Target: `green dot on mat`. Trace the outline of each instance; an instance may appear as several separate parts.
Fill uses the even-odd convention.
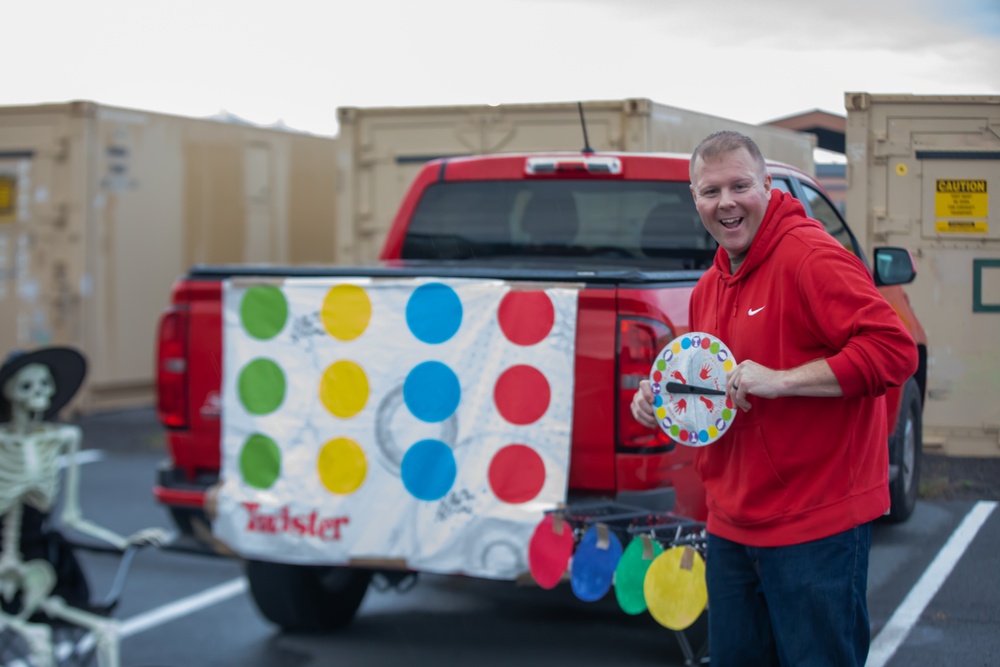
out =
[[[243,295],[240,306],[240,319],[243,327],[250,336],[262,340],[270,339],[278,335],[285,325],[288,317],[288,304],[282,291],[274,286],[265,285],[250,287]]]
[[[281,452],[277,444],[270,437],[257,433],[248,437],[241,450],[239,460],[240,470],[246,484],[261,489],[269,489],[279,477],[281,469]]]
[[[247,411],[256,415],[263,415],[275,411],[281,404],[285,395],[286,383],[284,373],[277,363],[269,359],[259,358],[248,363],[241,371],[238,378],[238,392],[240,400]]]

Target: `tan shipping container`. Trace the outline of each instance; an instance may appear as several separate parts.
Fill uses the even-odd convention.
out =
[[[397,208],[413,178],[427,160],[440,157],[526,151],[576,151],[585,147],[578,106],[574,103],[513,104],[465,106],[370,108],[345,107],[338,109],[339,137],[338,238],[341,263],[366,262],[377,256]],[[766,157],[783,161],[813,174],[815,136],[774,127],[752,125],[661,104],[642,98],[583,102],[589,145],[595,150],[646,152],[691,152],[706,135],[721,129],[738,130],[756,139]]]
[[[1000,96],[881,95],[849,92],[844,96],[847,113],[846,147],[848,162],[847,213],[850,225],[859,235],[869,255],[874,244],[906,246],[914,255],[919,277],[906,291],[928,337],[928,370],[924,425],[926,444],[956,455],[1000,456],[1000,215]]]
[[[167,307],[171,284],[193,264],[254,262],[295,263],[333,262],[335,254],[335,139],[237,123],[166,115],[83,102],[0,108],[0,310],[0,350],[4,352],[52,344],[72,344],[82,349],[89,361],[88,382],[74,407],[84,410],[152,402],[155,359],[155,331],[160,313]]]

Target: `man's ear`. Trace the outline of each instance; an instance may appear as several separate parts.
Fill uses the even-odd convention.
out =
[[[770,173],[766,173],[763,182],[765,192],[770,193],[772,186],[772,177]]]

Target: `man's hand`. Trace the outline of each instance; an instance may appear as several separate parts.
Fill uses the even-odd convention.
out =
[[[776,384],[780,373],[749,360],[741,362],[728,374],[726,388],[727,395],[740,410],[749,411],[752,406],[748,399],[751,394],[765,398],[773,398],[779,395]]]
[[[639,388],[635,393],[631,403],[631,411],[634,418],[641,424],[650,428],[657,428],[658,426],[653,409],[653,404],[654,396],[650,384],[648,380],[641,380]]]
[[[765,398],[775,398],[785,396],[805,396],[834,397],[843,395],[839,383],[825,360],[820,359],[789,370],[774,370],[749,360],[742,361],[727,375],[726,394],[738,408],[747,411],[752,407],[748,399],[750,395]]]

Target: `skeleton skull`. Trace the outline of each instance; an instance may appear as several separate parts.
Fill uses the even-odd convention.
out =
[[[6,382],[3,388],[3,394],[9,401],[13,409],[19,409],[23,412],[41,414],[48,410],[56,390],[53,378],[48,367],[42,364],[29,364],[20,370]]]

